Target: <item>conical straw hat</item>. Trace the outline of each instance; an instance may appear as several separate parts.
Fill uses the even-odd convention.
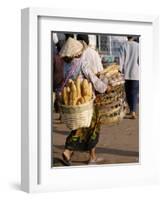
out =
[[[72,57],[72,58],[80,55],[82,52],[84,48],[82,43],[77,40],[70,37],[69,37],[65,44],[63,46],[59,53],[60,56],[63,57]]]

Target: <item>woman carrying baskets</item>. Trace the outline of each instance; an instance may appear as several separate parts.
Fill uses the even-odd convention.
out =
[[[85,42],[83,41],[79,41],[75,39],[71,38],[69,38],[66,42],[62,48],[60,52],[60,56],[63,58],[65,62],[64,67],[64,71],[65,79],[61,88],[61,92],[67,83],[69,79],[76,80],[79,76],[81,80],[85,78],[86,79],[92,84],[94,90],[100,92],[98,93],[103,93],[107,90],[109,90],[109,88],[107,84],[103,82],[92,72],[91,67],[93,66],[90,66],[91,60],[89,61],[88,56],[89,58],[89,54],[87,52],[87,58],[86,60],[86,56],[83,56],[85,51],[89,48]],[[100,161],[100,160],[101,159],[96,157],[95,149],[97,142],[98,144],[99,137],[100,127],[98,111],[95,107],[94,110],[92,120],[90,126],[88,127],[79,128],[75,130],[72,130],[69,135],[66,139],[65,145],[65,149],[62,155],[65,165],[71,165],[71,157],[73,153],[73,151],[89,151],[89,155],[90,155],[88,163],[90,164],[94,164]],[[99,60],[99,56],[95,50],[92,50],[96,52],[94,54],[97,58]],[[98,69],[94,70],[98,72]]]

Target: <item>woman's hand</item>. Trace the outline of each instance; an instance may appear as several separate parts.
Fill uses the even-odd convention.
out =
[[[108,85],[107,89],[107,93],[109,93],[111,91],[112,87],[111,85]]]

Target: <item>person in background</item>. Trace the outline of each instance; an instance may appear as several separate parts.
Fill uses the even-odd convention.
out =
[[[98,93],[103,93],[108,90],[110,89],[107,84],[106,84],[99,79],[92,71],[90,67],[91,58],[90,56],[90,59],[84,59],[83,54],[84,56],[85,51],[87,51],[87,46],[85,42],[81,41],[79,41],[70,37],[67,41],[63,47],[60,52],[60,56],[62,57],[65,62],[64,67],[65,80],[61,89],[62,92],[64,86],[65,86],[69,79],[75,80],[78,76],[82,81],[84,77],[85,78],[90,82],[91,82],[94,90],[100,92]],[[97,144],[99,140],[99,135],[101,124],[100,126],[99,120],[99,116],[98,111],[95,107],[91,124],[89,128],[80,128],[76,130],[71,131],[67,138],[66,139],[65,145],[65,149],[62,154],[63,160],[66,166],[72,165],[71,164],[71,158],[74,151],[89,151],[89,159],[88,163],[90,164],[94,164],[102,161],[102,159],[101,158],[97,158],[95,150]],[[95,68],[99,65],[96,64],[94,70],[97,71],[100,69]]]
[[[97,38],[97,36],[95,35],[88,35],[89,41],[89,46],[94,49],[96,50]]]
[[[121,59],[120,57],[121,63],[121,69],[125,79],[125,87],[127,103],[128,103],[130,111],[129,114],[133,120],[134,118],[135,120],[136,116],[137,104],[139,92],[139,46],[138,42],[134,41],[135,39],[136,38],[132,36],[128,36],[128,41],[125,43],[123,45],[120,50]]]
[[[58,114],[59,110],[58,99],[59,98],[58,93],[59,90],[63,81],[64,77],[64,71],[63,66],[64,68],[64,62],[62,58],[60,57],[59,52],[69,37],[74,37],[74,35],[73,34],[65,33],[67,34],[61,33],[53,33],[53,41],[52,45],[53,51],[53,91],[55,96],[54,107],[55,110]],[[60,117],[59,118],[60,120]]]
[[[58,91],[61,86],[62,82],[63,82],[64,76],[63,66],[64,62],[59,55],[59,51],[60,51],[62,47],[65,42],[65,35],[62,33],[53,33],[53,40],[52,44],[53,50],[53,93],[55,97],[54,104],[54,108],[55,112],[59,113],[58,96]],[[59,118],[60,120],[60,117]]]

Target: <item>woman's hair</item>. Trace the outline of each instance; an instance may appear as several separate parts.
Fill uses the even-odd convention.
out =
[[[127,36],[128,41],[129,40],[133,39],[133,36]]]
[[[69,63],[74,59],[71,57],[66,57],[68,56],[64,57],[63,56],[63,60],[67,63]]]
[[[79,40],[83,41],[88,45],[89,44],[89,40],[88,35],[84,34],[78,34],[77,36],[77,40]]]
[[[66,39],[66,41],[69,37],[74,38],[74,34],[65,34]]]

